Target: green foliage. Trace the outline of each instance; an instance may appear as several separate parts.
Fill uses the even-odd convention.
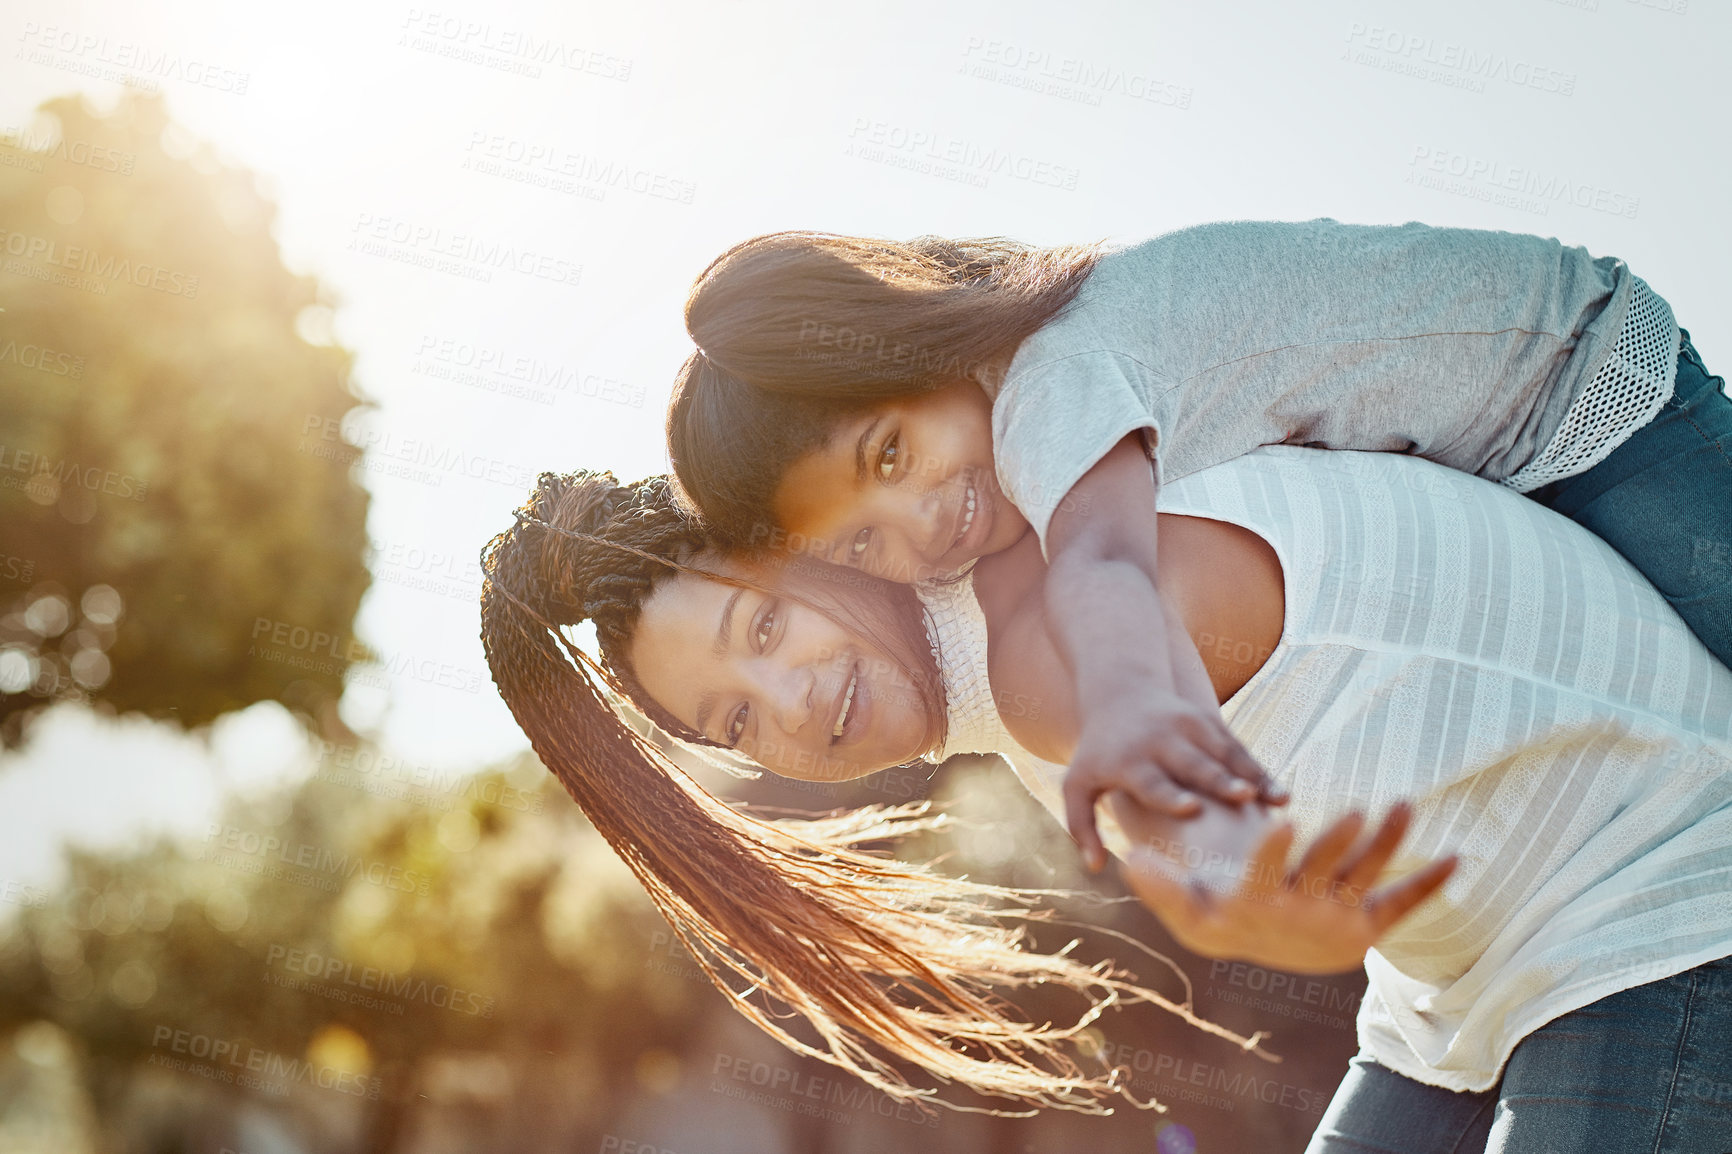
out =
[[[0,737],[15,746],[28,713],[56,697],[75,696],[195,727],[261,700],[275,699],[306,715],[329,719],[348,663],[366,656],[351,640],[351,621],[370,579],[365,566],[367,494],[338,462],[308,451],[302,436],[356,407],[347,349],[303,340],[296,323],[331,305],[316,279],[286,270],[270,230],[275,212],[248,171],[222,166],[202,148],[178,157],[164,150],[177,139],[159,98],[130,96],[102,117],[71,96],[43,104],[38,124],[0,143],[0,541],[0,692]],[[124,611],[115,625],[80,614],[86,591],[100,585],[117,591]],[[301,630],[302,645],[253,646],[259,621]],[[334,639],[317,653],[307,641],[320,634]]]
[[[353,1038],[348,1067],[381,1089],[368,1103],[375,1125],[393,1126],[430,1075],[424,1061],[441,1052],[617,1054],[626,1038],[633,1048],[676,1047],[694,1012],[732,1013],[693,968],[648,965],[668,953],[653,946],[665,926],[635,882],[534,758],[527,755],[476,775],[435,775],[425,788],[385,789],[390,779],[344,770],[324,759],[309,780],[282,802],[231,803],[203,843],[184,848],[165,841],[125,855],[70,854],[68,883],[52,892],[20,891],[0,922],[0,1040],[25,1023],[48,1020],[79,1040],[83,1069],[99,1113],[116,1126],[125,1122],[124,1084],[174,1052],[174,1030],[299,1062],[329,1063],[332,1035]],[[556,924],[573,909],[572,894],[587,913],[582,926]],[[630,1086],[630,1063],[597,1075]],[[599,1113],[613,1098],[598,1089],[590,1108]]]

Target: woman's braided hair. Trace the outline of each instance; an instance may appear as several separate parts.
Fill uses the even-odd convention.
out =
[[[535,496],[517,513],[518,527],[501,537],[526,537],[539,547],[504,547],[498,537],[490,546],[499,568],[494,576],[505,589],[539,591],[541,616],[558,626],[592,622],[610,687],[623,694],[665,731],[688,741],[715,744],[671,717],[638,683],[627,656],[641,610],[656,583],[675,572],[688,571],[709,542],[697,523],[673,502],[665,475],[621,487],[610,473],[581,472],[566,474],[542,473]]]
[[[675,505],[665,477],[622,487],[606,472],[544,473],[513,525],[482,550],[481,638],[494,681],[535,751],[639,881],[698,963],[739,1012],[787,1047],[844,1069],[894,1098],[954,1106],[906,1080],[889,1058],[911,1061],[942,1080],[1035,1105],[1104,1113],[1100,1098],[1116,1094],[1141,1107],[1122,1081],[1123,1069],[1085,1075],[1064,1046],[1114,1002],[1152,1001],[1248,1049],[1257,1043],[1204,1021],[1104,961],[1087,967],[1063,950],[1048,954],[1026,947],[1026,922],[1045,920],[1053,911],[1034,907],[1053,891],[1007,888],[957,878],[858,847],[949,825],[927,802],[873,806],[802,820],[763,820],[712,795],[615,711],[607,690],[623,694],[676,737],[696,738],[644,694],[625,657],[644,602],[659,581],[677,572],[705,572],[697,564],[709,544],[701,528]],[[1023,1022],[990,988],[1059,985],[1083,996],[1089,1006],[1073,1026]],[[778,1001],[805,1018],[823,1042],[809,1046],[778,1025]],[[587,619],[594,623],[602,659],[589,657],[559,630]]]

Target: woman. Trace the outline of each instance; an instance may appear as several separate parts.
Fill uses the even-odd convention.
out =
[[[1728,950],[1725,855],[1731,679],[1616,554],[1555,516],[1496,488],[1403,457],[1284,450],[1209,470],[1168,491],[1178,510],[1240,524],[1279,554],[1285,605],[1274,651],[1225,701],[1235,732],[1292,778],[1299,826],[1316,825],[1343,801],[1379,806],[1405,791],[1421,795],[1410,863],[1446,849],[1452,827],[1469,834],[1456,883],[1366,959],[1374,988],[1360,1026],[1368,1052],[1325,1122],[1328,1127],[1417,1116],[1376,1106],[1408,1092],[1439,1096],[1428,1108],[1445,1115],[1464,1099],[1479,1110],[1439,1141],[1468,1141],[1471,1126],[1497,1117],[1511,1143],[1523,1139],[1511,1126],[1544,1116],[1537,1110],[1512,1111],[1493,1086],[1532,1074],[1525,1057],[1581,1008],[1683,980],[1686,1003]],[[1279,833],[1257,854],[1223,852],[1241,892],[1188,909],[1149,867],[1132,876],[1181,937],[1211,951],[1287,964],[1289,943],[1256,939],[1259,926],[1291,920],[1290,891],[1255,892],[1266,879],[1232,862],[1282,863]],[[831,732],[868,662],[844,655],[819,693],[822,659],[812,651],[805,697],[784,685],[789,702],[832,701],[819,726]],[[1017,671],[1039,671],[1025,650],[958,693],[968,662],[946,656],[953,731],[961,710],[979,709],[981,684],[1009,694]],[[1314,852],[1352,892],[1368,882],[1364,859],[1340,858],[1340,831],[1325,830]],[[1636,935],[1619,918],[1640,900],[1621,890],[1643,875],[1665,896]],[[761,592],[742,621],[748,637],[767,645],[786,626]],[[1062,727],[1007,715],[999,719],[1029,742],[1063,743]],[[1681,751],[1693,759],[1647,781],[1617,775]],[[754,705],[788,736],[812,719],[777,715],[767,696]],[[998,646],[1019,627],[989,612],[983,626]],[[1575,644],[1573,665],[1536,641],[1556,634]],[[752,719],[739,715],[709,741],[738,740]],[[1513,813],[1541,835],[1526,839],[1498,805],[1525,798]],[[659,614],[650,598],[636,631],[655,635]],[[696,736],[695,718],[680,701],[673,724]],[[1645,1071],[1688,1082],[1699,1066]],[[1405,750],[1375,750],[1382,734],[1402,734]],[[760,741],[756,753],[783,756],[780,740]],[[1606,637],[1624,649],[1608,654],[1593,646]],[[1338,966],[1326,950],[1305,965]],[[1552,680],[1541,709],[1533,686]],[[1522,723],[1487,728],[1508,713]],[[1707,1004],[1692,1019],[1711,1021]]]
[[[645,606],[678,580],[748,588],[766,574],[708,555],[706,539],[674,503],[662,477],[623,488],[608,473],[543,474],[513,528],[495,537],[482,552],[481,638],[496,685],[540,757],[642,884],[683,943],[736,1009],[788,1048],[831,1063],[899,1099],[940,1102],[932,1089],[916,1089],[887,1058],[901,1059],[981,1093],[1099,1114],[1099,1098],[1116,1093],[1135,1103],[1119,1072],[1085,1073],[1069,1055],[1073,1040],[1109,1004],[1151,1000],[1203,1029],[1252,1048],[1257,1043],[1203,1021],[1117,970],[1030,948],[1016,920],[1038,920],[1040,894],[962,880],[855,848],[946,824],[923,804],[865,809],[806,822],[765,822],[741,813],[702,789],[616,710],[616,702],[630,701],[666,733],[695,744],[717,744],[645,691],[633,652]],[[795,569],[778,577],[851,630],[826,632],[811,645],[853,655],[888,737],[859,744],[842,777],[910,760],[937,743],[945,722],[938,673],[912,592],[855,576],[837,585]],[[1021,1022],[991,991],[1039,984],[1062,987],[1086,998],[1086,1009],[1070,1027]],[[824,1042],[814,1048],[787,1031],[753,994],[760,990],[805,1018]],[[596,628],[599,662],[568,641],[559,629],[587,621]],[[804,742],[757,752],[793,766],[821,745]],[[831,620],[802,606],[801,624]],[[712,623],[696,652],[714,644]]]

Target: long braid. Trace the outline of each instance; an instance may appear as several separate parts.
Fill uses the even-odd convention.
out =
[[[1023,947],[1027,922],[1044,920],[1052,911],[1033,908],[1049,891],[1012,889],[956,878],[857,848],[863,843],[945,828],[949,822],[926,803],[869,807],[808,820],[763,821],[717,799],[614,711],[603,687],[626,694],[661,725],[673,721],[643,693],[622,657],[644,601],[659,579],[693,566],[706,540],[672,502],[664,478],[622,488],[607,473],[544,474],[513,526],[483,548],[482,641],[497,687],[539,756],[639,881],[707,975],[741,1013],[787,1047],[850,1072],[893,1097],[963,1109],[909,1083],[887,1058],[904,1058],[943,1080],[1036,1105],[1105,1113],[1098,1099],[1115,1093],[1144,1108],[1124,1085],[1122,1068],[1091,1077],[1078,1068],[1063,1046],[1112,1003],[1150,1001],[1250,1050],[1258,1043],[1206,1022],[1103,961],[1093,966]],[[1088,1006],[1073,1026],[1035,1025],[1019,1020],[990,989],[1044,984],[1058,984],[1083,996]],[[758,991],[805,1017],[824,1042],[816,1048],[789,1034],[752,996]],[[586,656],[558,630],[585,618],[594,621],[603,659]]]

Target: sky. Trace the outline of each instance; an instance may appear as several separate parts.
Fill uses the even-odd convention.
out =
[[[108,0],[100,3],[7,3],[0,22],[0,130],[28,127],[41,100],[77,91],[102,107],[127,83],[159,89],[182,132],[168,146],[208,141],[227,162],[253,169],[279,208],[275,232],[289,267],[320,277],[332,308],[303,315],[302,333],[354,349],[356,387],[377,405],[342,434],[371,448],[358,473],[372,493],[373,583],[355,633],[405,672],[357,678],[344,695],[344,717],[397,755],[442,768],[469,769],[527,746],[488,678],[478,638],[476,554],[546,469],[610,468],[624,480],[666,470],[661,424],[673,373],[690,350],[680,311],[690,281],[721,250],[756,233],[795,228],[884,236],[1000,234],[1038,243],[1133,239],[1208,220],[1333,218],[1366,224],[1410,221],[1537,233],[1622,258],[1670,303],[1712,371],[1732,363],[1732,148],[1723,78],[1732,11],[1700,0],[1318,0],[1308,3],[883,3],[849,12],[803,2],[383,4],[306,0],[291,7]],[[198,742],[156,725],[60,711],[26,749],[0,761],[0,877],[45,879],[60,838],[107,846],[162,828],[195,835],[225,790],[267,789],[304,763],[304,745],[282,712],[266,705],[227,720]],[[505,247],[526,271],[488,264]]]

